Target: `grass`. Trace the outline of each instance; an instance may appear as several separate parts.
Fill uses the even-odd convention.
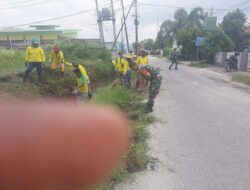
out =
[[[248,85],[250,85],[250,74],[237,73],[233,78],[233,80],[238,82],[241,83]]]
[[[188,65],[191,67],[200,68],[205,68],[209,66],[207,64],[203,64],[200,62],[192,62]]]
[[[12,96],[22,99],[31,96],[26,96],[26,94],[31,94],[44,96],[61,97],[68,96],[72,88],[76,85],[74,73],[72,72],[73,68],[67,68],[66,70],[64,79],[60,78],[60,73],[57,71],[53,71],[49,69],[49,65],[43,69],[43,77],[44,85],[40,88],[35,86],[37,79],[37,74],[35,69],[29,78],[30,84],[27,86],[22,85],[22,78],[24,74],[25,68],[24,64],[25,60],[24,51],[14,51],[10,50],[0,49],[0,93],[10,94]],[[79,61],[79,63],[83,64],[87,71],[89,75],[91,82],[92,88],[94,89],[100,86],[106,85],[108,83],[114,80],[115,76],[113,65],[107,61],[103,61],[100,59],[82,59],[75,57],[75,59]],[[102,52],[104,50],[98,50]],[[34,88],[36,89],[34,94]],[[101,54],[98,56],[101,57]],[[25,93],[21,92],[24,91]]]
[[[25,60],[25,55],[24,51],[13,51],[4,49],[0,49],[0,75],[1,75],[12,72],[16,72],[20,71],[24,68]]]
[[[120,167],[115,171],[114,175],[110,176],[105,183],[104,183],[97,189],[102,190],[108,189],[114,186],[115,184],[120,183],[127,179],[133,173],[144,170],[146,166],[146,164],[152,160],[152,158],[148,156],[148,147],[146,142],[150,135],[147,125],[155,121],[155,117],[151,115],[144,113],[144,109],[145,105],[142,101],[142,98],[136,95],[133,91],[121,86],[116,86],[115,88],[109,87],[98,89],[97,96],[92,100],[95,102],[107,104],[115,106],[121,109],[128,117],[130,121],[131,130],[132,134],[131,139],[131,147],[128,154],[123,160]]]

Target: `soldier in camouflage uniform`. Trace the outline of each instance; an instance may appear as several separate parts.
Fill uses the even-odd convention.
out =
[[[147,105],[145,109],[145,112],[148,113],[153,112],[154,100],[159,92],[162,80],[162,76],[160,75],[159,70],[154,67],[149,65],[145,65],[139,66],[136,64],[134,60],[129,57],[127,57],[128,62],[129,61],[131,69],[137,71],[139,74],[150,82],[149,91],[149,95]]]
[[[171,54],[170,59],[172,60],[172,64],[170,65],[169,69],[170,71],[172,67],[175,63],[175,70],[178,70],[178,58],[177,49],[175,48],[173,52]]]

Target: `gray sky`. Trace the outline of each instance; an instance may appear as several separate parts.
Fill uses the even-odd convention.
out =
[[[74,16],[58,20],[40,23],[41,24],[56,24],[61,25],[61,28],[67,28],[82,29],[79,33],[79,37],[84,38],[99,38],[99,33],[96,21],[95,0],[0,0],[0,19],[1,17],[0,27],[13,26],[21,24],[24,24],[66,15],[81,11],[88,10],[88,12]],[[246,12],[249,16],[250,10],[250,0],[188,0],[190,1],[182,0],[137,0],[141,3],[156,4],[155,6],[149,5],[139,5],[138,9],[140,22],[139,31],[139,40],[150,38],[155,38],[157,33],[157,23],[161,24],[161,22],[167,19],[172,19],[174,12],[178,9],[175,7],[185,7],[189,12],[192,7],[200,6],[207,9],[213,8],[216,16],[218,16],[218,20],[220,21],[226,12],[218,9],[224,9],[231,10],[236,8],[247,9]],[[134,41],[135,30],[133,23],[134,18],[132,17],[134,10],[132,8],[132,13],[128,20],[128,29],[130,41]],[[118,31],[121,21],[120,0],[114,0],[117,20],[116,26]],[[111,23],[104,23],[104,30],[106,41],[112,41],[112,27]],[[110,0],[99,0],[100,4],[100,8],[110,6]],[[130,4],[133,0],[124,0],[125,6]],[[20,28],[26,28],[29,26],[24,26]]]

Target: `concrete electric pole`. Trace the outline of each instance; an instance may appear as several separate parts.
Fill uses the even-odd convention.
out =
[[[95,0],[96,4],[96,7],[98,20],[100,36],[101,41],[104,45],[105,47],[105,41],[103,29],[103,22],[108,21],[112,21],[113,25],[113,28],[114,42],[116,41],[116,27],[115,22],[116,24],[115,13],[113,4],[113,0],[111,0],[111,10],[110,7],[104,8],[102,8],[101,12],[99,9],[98,0]],[[114,49],[116,52],[117,47],[115,43]]]
[[[137,4],[137,0],[134,1],[135,7],[135,24],[134,22],[135,26],[135,35],[136,33],[135,38],[135,44],[136,42],[135,49],[136,47],[135,52],[137,56],[138,51],[137,53],[138,49],[139,42],[138,37],[138,24],[139,26],[138,15]]]
[[[122,9],[123,13],[123,17],[125,25],[124,24],[125,28],[125,32],[127,45],[127,50],[129,53],[129,41],[127,29],[126,18],[124,6],[123,0],[121,0]]]
[[[103,46],[104,44],[105,46],[104,41],[104,37],[103,28],[101,16],[98,3],[98,0],[95,0],[96,4],[97,18],[97,20],[99,27],[100,40]]]
[[[114,7],[113,0],[111,0],[112,15],[113,30],[114,39],[114,43],[116,39],[116,21]],[[115,44],[115,52],[117,49],[117,44]]]

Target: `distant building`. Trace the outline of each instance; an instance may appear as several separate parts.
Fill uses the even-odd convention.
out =
[[[35,37],[36,38],[40,40],[41,45],[52,44],[54,44],[61,39],[67,40],[70,41],[71,39],[75,39],[77,38],[77,34],[79,30],[75,29],[56,29],[60,26],[56,25],[31,25],[30,27],[35,29],[25,30],[13,28],[7,28],[3,30],[0,30],[0,46],[11,48],[13,47],[22,49],[28,45],[30,44],[31,39]]]

